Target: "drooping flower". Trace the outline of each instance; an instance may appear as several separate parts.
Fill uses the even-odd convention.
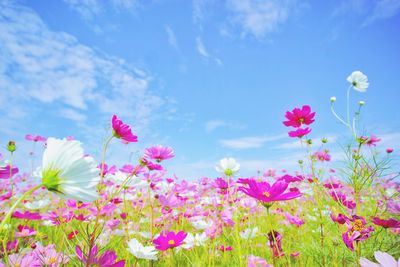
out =
[[[353,215],[351,219],[347,218],[346,222],[345,223],[348,229],[345,233],[342,234],[342,237],[343,241],[348,248],[352,251],[354,251],[354,242],[359,241],[363,241],[369,238],[371,234],[374,230],[372,226],[366,227],[366,222],[364,218],[356,215]]]
[[[129,252],[139,259],[153,260],[157,260],[157,253],[158,253],[154,246],[143,246],[139,241],[135,239],[131,239],[128,243],[128,248]]]
[[[267,182],[258,182],[252,179],[239,179],[238,182],[246,185],[249,187],[240,187],[239,190],[243,192],[249,196],[261,201],[264,206],[268,207],[272,205],[276,201],[284,201],[289,200],[300,197],[302,194],[298,191],[291,191],[284,193],[288,186],[289,185],[285,181],[281,180],[276,181],[272,186]]]
[[[289,131],[288,133],[289,137],[293,137],[294,139],[294,137],[301,138],[306,135],[310,133],[312,131],[311,129],[307,127],[308,128],[299,128],[293,131]]]
[[[367,89],[369,85],[368,78],[367,76],[360,71],[354,71],[347,77],[347,81],[351,84],[354,89],[360,92],[366,92]]]
[[[293,127],[298,128],[302,126],[303,124],[305,125],[309,125],[313,123],[314,121],[315,112],[311,112],[311,110],[310,106],[306,105],[305,105],[300,109],[301,108],[296,108],[291,111],[293,112],[287,111],[285,115],[288,121],[284,121],[283,124],[288,127]]]
[[[273,257],[280,257],[285,255],[282,248],[282,235],[278,232],[274,230],[268,233],[268,241],[269,246],[272,250],[273,254]]]
[[[234,176],[240,169],[240,164],[236,162],[237,161],[233,158],[224,158],[220,160],[219,164],[217,164],[215,168],[217,172],[218,172],[228,177]]]
[[[16,167],[10,167],[10,165],[5,165],[7,166],[1,166],[0,169],[0,179],[9,179],[11,175],[17,174],[19,171],[20,170]]]
[[[400,257],[398,261],[395,260],[395,258],[387,253],[379,251],[376,251],[374,254],[375,259],[377,260],[379,264],[369,261],[369,260],[362,257],[360,259],[360,263],[361,267],[399,267],[400,265]]]
[[[92,265],[100,267],[124,267],[125,265],[125,260],[121,260],[116,262],[117,258],[117,256],[115,252],[110,250],[106,250],[102,255],[99,255],[98,247],[95,244],[91,249],[89,253],[88,252],[89,255],[84,254],[81,249],[80,246],[76,246],[76,254],[78,258],[84,265],[88,266],[92,266]]]
[[[127,142],[136,142],[138,141],[137,136],[133,135],[132,131],[130,126],[124,123],[115,115],[113,115],[112,118],[112,122],[113,134],[114,136],[123,140]]]
[[[156,249],[163,251],[168,249],[177,247],[181,245],[185,239],[187,235],[188,234],[183,231],[181,231],[177,233],[173,232],[169,232],[165,235],[161,233],[157,238],[153,240],[153,244],[155,244]]]
[[[158,162],[160,162],[164,160],[172,158],[175,156],[174,153],[173,149],[169,147],[164,147],[160,145],[158,145],[156,146],[150,147],[145,149],[144,156],[145,157],[149,159],[155,160]]]
[[[394,218],[387,219],[387,220],[379,218],[380,217],[374,217],[373,216],[372,221],[375,225],[383,226],[381,227],[388,228],[400,228],[400,221]]]
[[[62,198],[79,200],[85,202],[93,202],[97,197],[96,186],[99,180],[99,173],[93,158],[88,156],[84,156],[84,152],[80,142],[74,140],[72,141],[63,140],[52,138],[47,139],[47,147],[43,154],[42,168],[39,175],[42,177],[42,184],[50,191],[58,193]]]

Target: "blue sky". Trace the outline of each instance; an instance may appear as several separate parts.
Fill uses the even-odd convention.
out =
[[[287,130],[282,124],[285,111],[308,103],[317,113],[312,135],[316,138],[327,136],[338,145],[331,147],[334,160],[340,157],[340,148],[350,136],[329,112],[329,97],[337,96],[336,109],[343,115],[345,111],[346,78],[353,70],[360,70],[369,76],[370,86],[366,93],[350,92],[355,108],[359,99],[366,102],[360,126],[367,135],[373,133],[382,138],[382,149],[392,146],[398,158],[400,135],[399,87],[400,81],[400,0],[307,1],[239,0],[148,1],[134,0],[66,0],[8,1],[0,0],[0,11],[0,130],[0,142],[5,145],[8,140],[17,140],[19,149],[15,158],[19,165],[25,165],[30,145],[22,139],[28,133],[59,137],[71,135],[84,143],[87,150],[99,159],[99,154],[112,114],[116,114],[132,126],[140,142],[126,146],[114,141],[109,152],[109,162],[122,165],[131,157],[136,159],[146,145],[157,144],[172,146],[177,156],[168,163],[169,170],[182,178],[205,176],[218,176],[213,167],[221,157],[234,156],[242,166],[241,175],[255,174],[257,170],[293,168],[302,154],[301,149],[285,135]]]

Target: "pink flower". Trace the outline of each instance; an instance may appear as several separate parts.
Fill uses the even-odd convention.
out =
[[[363,241],[369,238],[371,234],[374,230],[372,226],[366,227],[366,222],[364,218],[356,215],[353,215],[351,219],[347,218],[346,222],[345,223],[348,229],[345,233],[342,234],[342,237],[343,241],[348,248],[352,251],[354,251],[354,242]]]
[[[228,182],[221,178],[216,178],[214,181],[213,185],[218,189],[218,193],[223,195],[227,194],[228,190]],[[233,180],[230,180],[230,184],[232,187],[233,181]]]
[[[311,131],[311,129],[307,127],[308,128],[299,128],[293,131],[289,131],[288,133],[289,137],[296,137],[301,138],[306,135],[310,133]]]
[[[29,253],[27,253],[13,254],[9,255],[9,256],[8,260],[11,266],[26,267],[38,267],[42,266],[39,260],[33,252]]]
[[[174,157],[174,151],[169,147],[163,147],[160,145],[156,145],[158,146],[155,146],[148,148],[145,149],[144,156],[145,157],[149,159],[155,160],[158,162],[160,162],[164,160],[169,159]]]
[[[154,163],[150,161],[145,158],[141,158],[143,159],[140,159],[140,163],[142,166],[146,166],[149,170],[163,170],[163,167],[161,165],[157,164]]]
[[[288,186],[286,182],[281,180],[275,182],[272,186],[267,182],[258,182],[254,180],[250,179],[239,179],[238,183],[246,184],[249,187],[240,187],[239,190],[243,192],[249,196],[254,198],[262,202],[264,206],[268,207],[272,205],[276,201],[283,201],[292,199],[300,197],[301,193],[298,191],[292,191],[284,193]]]
[[[332,220],[332,221],[336,222],[340,224],[342,224],[346,223],[349,219],[349,218],[342,214],[339,214],[336,216],[332,213],[331,212],[330,216]]]
[[[20,224],[17,228],[18,230],[15,234],[16,237],[26,237],[33,236],[37,234],[37,231],[27,226],[21,225]]]
[[[26,211],[22,213],[18,211],[14,211],[16,212],[13,212],[12,217],[15,218],[31,220],[41,220],[43,216],[38,213],[32,213],[28,211]]]
[[[80,246],[76,246],[76,254],[79,260],[86,266],[90,266],[94,265],[100,267],[124,267],[125,265],[125,260],[123,260],[116,262],[117,256],[115,252],[110,250],[106,250],[102,255],[97,255],[99,254],[98,249],[96,245],[94,245],[89,252],[88,255],[84,254],[81,249]]]
[[[313,156],[316,159],[322,162],[326,161],[330,161],[331,160],[331,156],[330,156],[328,151],[326,150],[322,151],[319,151],[314,153]]]
[[[386,153],[390,154],[391,153],[395,150],[392,148],[387,148],[386,151]]]
[[[301,109],[297,108],[293,109],[292,112],[288,111],[286,112],[285,116],[288,120],[283,122],[284,125],[288,127],[293,127],[297,128],[302,126],[303,124],[308,125],[312,124],[314,121],[315,112],[311,112],[311,110],[310,106],[306,105],[304,105]]]
[[[14,167],[10,168],[10,165],[7,165],[5,166],[0,167],[0,179],[9,179],[11,174],[12,175],[17,174],[19,171],[20,170],[16,167]]]
[[[266,260],[260,257],[255,256],[251,255],[249,256],[248,257],[248,263],[247,267],[273,267],[272,265],[268,264]]]
[[[388,228],[400,228],[400,221],[393,218],[387,219],[387,220],[376,217],[374,217],[373,216],[372,221],[375,225],[383,226],[381,227]]]
[[[223,252],[227,251],[231,251],[233,250],[232,246],[227,246],[221,245],[217,247],[217,249]]]
[[[379,251],[376,251],[374,254],[375,259],[377,260],[379,264],[377,264],[366,259],[361,257],[360,259],[360,263],[361,267],[399,267],[400,265],[400,258],[397,262],[394,257],[393,257],[387,253]]]
[[[27,134],[25,137],[26,140],[36,142],[46,142],[47,140],[48,139],[39,135],[35,135],[37,136],[31,134]]]
[[[137,142],[137,136],[133,135],[131,129],[131,128],[129,125],[125,124],[119,119],[118,119],[116,115],[113,115],[112,117],[112,121],[113,135],[118,138],[120,138],[125,141],[128,142]]]
[[[376,143],[382,140],[378,138],[374,135],[370,135],[372,136],[368,138],[369,137],[363,136],[359,137],[359,139],[358,139],[361,144],[365,144],[369,146],[376,146]]]
[[[289,223],[293,224],[299,227],[304,224],[304,221],[298,217],[296,216],[291,215],[291,214],[287,212],[285,213],[284,214],[284,215],[286,219]]]
[[[153,243],[158,250],[164,251],[168,249],[173,248],[180,246],[183,242],[187,235],[188,234],[183,231],[181,231],[175,234],[175,232],[168,232],[166,235],[160,234],[157,239],[153,240]]]
[[[299,182],[305,179],[304,178],[304,177],[300,175],[294,176],[292,176],[287,174],[285,175],[281,176],[283,177],[278,178],[278,180],[282,180],[289,184],[289,183],[294,182]]]
[[[49,246],[43,247],[39,245],[33,252],[42,264],[46,266],[53,267],[63,266],[68,263],[69,259],[67,256],[62,253],[58,253],[55,248],[55,244],[50,244]]]
[[[268,233],[268,238],[269,242],[268,243],[270,248],[271,248],[273,253],[273,257],[280,257],[285,255],[282,249],[281,241],[282,239],[282,235],[278,232],[274,230]]]
[[[115,174],[117,171],[117,167],[114,165],[110,167],[105,163],[103,164],[105,165],[101,164],[100,164],[96,167],[99,168],[100,172],[101,175],[101,170],[102,172],[103,171],[102,173],[103,177],[107,175],[108,174],[110,174],[115,175]],[[102,170],[102,166],[103,166],[103,170]]]

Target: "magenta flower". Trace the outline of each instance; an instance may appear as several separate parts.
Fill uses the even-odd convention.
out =
[[[25,219],[30,220],[41,220],[43,216],[38,213],[32,213],[28,211],[26,211],[22,213],[18,211],[15,211],[12,215],[13,218]]]
[[[330,161],[331,159],[331,157],[328,151],[326,150],[322,151],[314,152],[313,157],[319,161],[323,162],[326,161]]]
[[[354,242],[363,241],[369,238],[371,234],[374,230],[372,226],[366,227],[366,222],[364,218],[356,215],[353,215],[351,219],[347,218],[346,222],[345,223],[348,229],[345,233],[342,234],[342,237],[343,241],[348,248],[352,251],[354,251]]]
[[[238,182],[239,183],[248,185],[248,187],[240,187],[239,190],[243,192],[249,196],[254,198],[262,202],[264,206],[269,207],[276,201],[284,201],[300,197],[301,193],[297,190],[284,193],[288,186],[289,185],[285,181],[281,180],[276,181],[272,186],[267,182],[258,182],[254,180],[250,179],[239,179]]]
[[[296,216],[294,216],[287,212],[286,213],[285,211],[284,216],[288,222],[299,227],[304,224],[304,221],[298,217]]]
[[[118,170],[116,166],[114,165],[110,167],[105,163],[104,164],[100,164],[96,167],[99,168],[100,172],[100,175],[102,170],[102,176],[104,177],[108,174],[110,174],[115,175],[115,174],[117,171]]]
[[[129,125],[125,124],[119,119],[118,119],[116,115],[113,115],[112,118],[112,122],[113,134],[114,136],[123,140],[127,142],[136,142],[138,141],[137,136],[133,135],[131,129],[131,128]]]
[[[188,234],[183,231],[181,231],[175,234],[175,232],[168,232],[166,235],[160,234],[157,239],[153,240],[153,243],[158,250],[164,251],[168,249],[173,248],[180,246],[183,242],[187,235]]]
[[[387,148],[386,151],[386,153],[390,154],[391,153],[395,150],[392,148]]]
[[[301,138],[306,135],[310,133],[311,131],[311,129],[307,127],[308,128],[299,128],[293,131],[289,131],[288,133],[289,137],[294,137],[292,138],[296,137]]]
[[[100,267],[124,267],[125,265],[125,260],[123,260],[116,262],[117,256],[115,252],[110,250],[106,250],[102,255],[97,255],[99,254],[98,249],[96,245],[94,245],[91,249],[88,256],[84,254],[79,246],[76,246],[76,254],[79,260],[86,266],[92,266],[92,265]]]
[[[274,230],[268,233],[268,243],[270,248],[272,249],[273,257],[280,257],[285,255],[283,251],[281,242],[282,240],[282,235],[278,232]]]
[[[400,221],[394,218],[387,219],[387,220],[376,217],[374,217],[373,216],[372,221],[375,225],[383,226],[381,227],[388,228],[400,228]]]
[[[46,266],[53,267],[63,266],[68,263],[69,259],[67,256],[60,252],[57,252],[55,248],[55,244],[51,244],[43,248],[40,244],[33,252],[42,264]]]
[[[158,162],[160,162],[164,160],[172,158],[175,156],[173,151],[172,148],[168,147],[163,147],[160,145],[156,145],[158,146],[155,146],[148,148],[145,149],[144,156],[145,157],[149,159],[155,160]]]
[[[146,166],[149,170],[163,170],[163,168],[160,164],[156,164],[150,161],[145,158],[141,158],[143,159],[140,159],[140,163],[142,166]]]
[[[214,181],[213,185],[219,190],[217,191],[219,194],[223,194],[223,195],[227,194],[228,190],[228,182],[221,178],[216,178]],[[230,186],[232,186],[233,182],[232,178],[231,180],[230,178]]]
[[[6,179],[10,178],[10,175],[18,174],[19,170],[17,167],[14,167],[10,168],[10,165],[8,165],[0,167],[0,179]]]
[[[33,236],[37,234],[37,231],[32,228],[31,228],[28,226],[23,225],[19,225],[17,228],[17,230],[19,231],[15,232],[15,236],[18,237],[26,237]]]
[[[248,263],[247,267],[273,267],[272,265],[268,264],[266,260],[260,257],[255,256],[251,255],[249,255],[247,261],[248,259]]]
[[[311,112],[311,110],[310,106],[306,105],[305,105],[300,109],[301,108],[296,108],[291,111],[293,112],[287,111],[285,115],[285,116],[288,120],[283,122],[284,125],[288,127],[293,127],[297,128],[302,126],[303,124],[308,125],[312,124],[314,121],[315,112]]]
[[[47,140],[48,139],[39,135],[35,135],[37,136],[31,134],[27,134],[26,136],[25,134],[25,139],[29,141],[38,142],[46,142]]]

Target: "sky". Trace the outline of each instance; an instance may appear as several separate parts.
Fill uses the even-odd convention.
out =
[[[222,157],[234,157],[241,165],[240,175],[246,176],[270,169],[296,169],[297,160],[305,155],[298,141],[287,137],[287,129],[282,123],[286,111],[307,104],[316,112],[316,120],[312,127],[311,136],[317,145],[320,138],[328,137],[334,166],[343,155],[342,147],[352,138],[349,131],[334,118],[330,111],[330,96],[336,96],[335,110],[343,116],[346,111],[347,76],[357,69],[368,75],[370,86],[365,94],[352,90],[350,96],[352,111],[356,109],[360,100],[365,101],[359,126],[360,132],[367,135],[374,134],[382,139],[380,149],[394,148],[393,158],[400,156],[400,71],[400,0],[348,0],[344,1],[256,0],[63,0],[8,1],[0,0],[0,134],[1,154],[7,155],[5,148],[8,140],[16,140],[18,149],[14,161],[17,165],[27,166],[32,145],[23,138],[28,133],[60,138],[71,136],[82,142],[85,149],[99,161],[104,140],[110,133],[111,116],[115,114],[130,125],[139,139],[138,143],[126,145],[114,140],[107,153],[107,162],[119,166],[138,159],[146,147],[158,144],[173,147],[176,157],[165,164],[171,174],[187,180],[205,176],[216,177],[215,165]],[[40,162],[41,148],[36,147],[35,162]]]

